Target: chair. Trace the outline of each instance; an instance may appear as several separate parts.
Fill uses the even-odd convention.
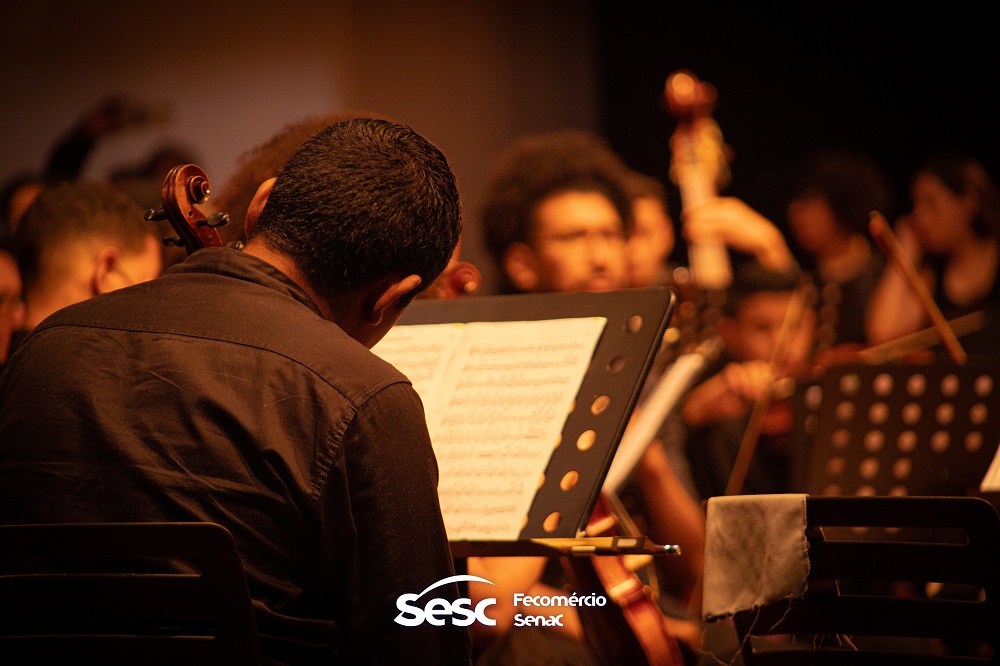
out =
[[[0,526],[0,664],[88,663],[113,664],[254,665],[259,663],[255,624],[245,575],[231,534],[220,525],[209,523],[121,523]]]
[[[983,499],[968,497],[808,497],[806,505],[810,571],[805,595],[738,613],[733,617],[746,665],[827,664],[900,664],[999,663],[1000,615],[1000,520],[994,507]],[[923,593],[928,582],[945,585],[936,597]],[[916,592],[907,598],[898,595],[901,581],[919,584],[906,588]],[[885,532],[914,537],[907,540],[886,541]],[[883,528],[874,540],[861,540],[871,528]],[[946,594],[950,590],[972,594]],[[790,635],[776,642],[778,634]]]

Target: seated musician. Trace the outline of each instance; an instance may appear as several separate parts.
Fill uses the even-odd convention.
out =
[[[896,233],[905,255],[916,268],[946,318],[950,319],[979,310],[985,311],[988,323],[965,340],[969,353],[995,353],[996,347],[991,326],[1000,321],[1000,191],[980,163],[966,154],[942,154],[930,158],[915,175],[911,184],[912,212],[897,222]],[[881,343],[929,326],[930,318],[898,269],[891,264],[883,273],[872,297],[865,321],[872,343]]]
[[[11,345],[15,346],[44,319],[61,308],[110,291],[152,279],[161,272],[161,245],[138,205],[113,185],[86,181],[73,181],[51,186],[42,191],[23,215],[14,238],[16,258],[23,279],[24,323]]]
[[[865,310],[872,291],[885,265],[884,255],[872,244],[868,231],[869,215],[873,210],[889,215],[891,204],[888,186],[874,161],[861,155],[846,153],[822,152],[812,156],[796,169],[790,181],[791,186],[787,209],[788,222],[797,245],[802,251],[800,258],[817,286],[817,354],[839,345],[860,345],[867,341],[864,325]]]
[[[599,292],[627,287],[626,238],[632,217],[631,202],[626,190],[626,166],[599,138],[577,132],[559,132],[525,138],[513,146],[502,160],[487,193],[482,215],[489,249],[501,272],[502,290],[507,292]],[[649,515],[649,534],[658,543],[680,543],[684,556],[669,564],[672,582],[681,595],[689,594],[699,575],[704,544],[704,516],[676,477],[662,447],[657,441],[651,446],[634,474]],[[485,578],[534,595],[545,589],[540,581],[545,562],[536,558],[490,558],[469,562],[470,573],[482,571]],[[512,641],[530,640],[525,627],[507,631],[518,608],[497,606],[498,623],[491,634],[480,637],[483,644],[499,638],[505,639],[499,649],[506,649]],[[698,642],[697,627],[682,626],[692,644]],[[579,624],[565,628],[565,633],[581,639]],[[553,656],[556,664],[570,648],[563,645],[563,653]],[[484,659],[495,659],[495,652],[484,653]],[[542,581],[557,581],[551,572]],[[558,594],[558,589],[540,593]],[[469,589],[475,595],[475,583]]]
[[[633,287],[647,287],[657,285],[669,286],[673,284],[670,256],[675,246],[675,234],[672,220],[669,214],[666,190],[663,184],[651,176],[636,172],[628,174],[627,183],[633,221],[628,237],[627,250],[628,284]]]
[[[736,268],[733,285],[727,295],[724,317],[719,321],[718,329],[725,345],[723,354],[715,366],[717,371],[691,391],[682,407],[682,414],[689,431],[688,453],[695,482],[703,498],[724,495],[754,402],[779,389],[775,382],[803,365],[809,357],[815,323],[815,313],[806,307],[792,328],[782,326],[800,281],[798,269],[779,272],[770,270],[753,261],[747,261]],[[775,409],[765,427],[741,494],[789,492],[791,416],[784,403],[775,402]],[[771,358],[782,335],[788,335],[787,353],[780,359]]]
[[[328,126],[299,148],[276,180],[264,184],[249,207],[246,249],[214,248],[200,250],[160,278],[67,308],[42,323],[12,358],[0,387],[0,521],[7,523],[118,521],[211,521],[232,532],[248,576],[263,663],[405,663],[456,664],[469,662],[468,631],[454,625],[406,627],[394,623],[399,595],[418,592],[455,573],[436,495],[437,470],[419,399],[404,376],[368,351],[390,328],[413,297],[437,277],[454,250],[460,231],[458,190],[443,154],[417,134],[399,124],[361,118]],[[441,597],[458,597],[453,584],[436,589]]]

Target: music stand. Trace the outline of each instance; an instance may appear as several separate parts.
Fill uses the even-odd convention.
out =
[[[607,321],[576,397],[575,405],[564,423],[560,444],[555,448],[516,542],[452,542],[455,557],[475,555],[541,554],[531,539],[570,539],[582,536],[600,493],[601,487],[668,323],[675,299],[673,292],[665,287],[591,294],[583,293],[538,294],[415,301],[405,312],[399,323],[403,325],[424,324],[546,320],[601,316]],[[636,547],[645,539],[629,537]]]
[[[805,388],[801,396],[805,415],[799,427],[815,433],[800,485],[804,492],[814,495],[896,495],[961,496],[978,487],[1000,443],[1000,415],[996,406],[1000,387],[994,386],[1000,364],[991,357],[972,357],[962,366],[951,363],[883,365],[849,364],[828,368],[818,383]]]

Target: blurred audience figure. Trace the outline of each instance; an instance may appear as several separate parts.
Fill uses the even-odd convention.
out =
[[[996,344],[990,340],[989,329],[996,323],[1000,300],[1000,192],[982,165],[968,154],[944,153],[929,158],[911,180],[912,212],[896,222],[895,231],[904,252],[917,268],[942,312],[950,319],[979,310],[986,312],[987,326],[963,340],[969,353],[984,352],[995,353]],[[928,326],[931,322],[899,270],[891,264],[882,274],[868,308],[866,324],[871,343],[884,342]]]
[[[59,184],[45,189],[22,217],[15,236],[16,256],[23,280],[25,310],[24,331],[29,331],[56,310],[99,294],[155,278],[161,271],[160,243],[137,204],[110,184],[77,181]]]
[[[869,215],[873,210],[891,216],[891,194],[885,179],[876,163],[866,156],[842,152],[822,152],[812,155],[791,174],[787,210],[788,222],[804,268],[810,273],[817,288],[817,321],[816,344],[818,353],[841,344],[863,344],[866,340],[864,322],[866,305],[885,264],[885,257],[871,243],[868,231]]]
[[[21,278],[15,258],[12,239],[0,233],[0,372],[5,364],[11,344],[11,338],[14,332],[22,327],[24,319],[24,304],[22,298],[22,287]]]

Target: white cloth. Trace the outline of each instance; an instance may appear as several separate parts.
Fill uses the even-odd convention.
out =
[[[808,545],[805,534],[806,522],[806,495],[801,494],[712,497],[708,500],[704,573],[703,615],[706,619],[715,619],[775,601],[801,596],[806,591],[806,580],[809,572]]]

